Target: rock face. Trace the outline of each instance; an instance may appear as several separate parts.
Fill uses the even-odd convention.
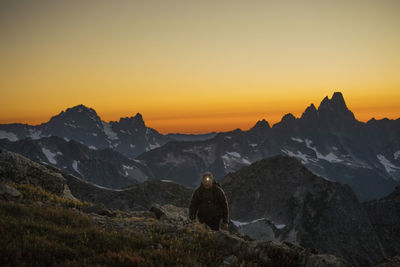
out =
[[[140,155],[138,159],[144,160],[157,176],[163,174],[163,177],[193,187],[198,185],[199,179],[198,174],[208,170],[212,171],[215,177],[219,178],[261,159],[280,154],[287,155],[298,158],[308,169],[321,176],[350,185],[357,196],[362,201],[380,198],[390,193],[400,183],[400,119],[394,120],[372,120],[366,123],[356,120],[353,113],[349,110],[341,93],[335,92],[331,98],[325,97],[317,109],[313,104],[308,107],[300,118],[296,118],[291,114],[286,114],[280,122],[270,127],[267,121],[263,120],[256,123],[254,127],[247,131],[237,129],[231,132],[219,133],[212,139],[194,142],[174,142]]]
[[[231,218],[238,226],[240,231],[258,240],[290,241],[309,248],[314,248],[321,252],[340,256],[357,266],[369,266],[384,257],[385,253],[381,243],[367,214],[349,186],[336,182],[329,181],[315,175],[305,168],[298,160],[285,156],[278,156],[259,161],[234,173],[227,174],[220,182],[227,196],[230,208]]]
[[[400,255],[400,187],[397,187],[394,192],[393,192],[388,196],[379,200],[376,200],[364,203],[363,204],[369,215],[372,223],[375,229],[388,256],[392,257]],[[398,256],[397,260],[399,261],[400,258]]]
[[[25,184],[29,184],[33,185],[38,186],[52,193],[59,195],[63,195],[66,185],[66,181],[63,176],[59,173],[54,172],[42,165],[34,162],[18,154],[4,150],[5,149],[0,149],[0,181],[12,181],[18,183]]]
[[[114,188],[121,188],[144,181],[152,176],[150,169],[146,167],[143,163],[130,159],[115,151],[110,149],[98,150],[91,149],[73,140],[67,141],[59,137],[53,136],[35,140],[31,139],[27,139],[11,142],[5,139],[0,140],[0,145],[9,150],[23,155],[33,160],[55,166],[85,180],[105,187]]]

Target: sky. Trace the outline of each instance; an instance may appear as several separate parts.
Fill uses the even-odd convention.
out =
[[[239,128],[247,130],[264,117],[271,124],[278,122],[285,113],[291,113],[298,117],[311,102],[318,106],[322,99],[336,91],[342,91],[348,106],[359,121],[384,118],[398,119],[400,115],[400,0],[275,1],[229,0],[176,1],[162,0],[156,1],[54,0],[1,0],[0,8],[0,123],[16,122],[34,124],[45,122],[62,110],[80,104],[93,108],[103,120],[108,121],[141,113],[147,125],[161,132],[202,133],[213,131],[227,131]]]

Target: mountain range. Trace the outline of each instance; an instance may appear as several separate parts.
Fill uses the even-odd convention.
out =
[[[81,143],[94,150],[109,148],[114,150],[130,158],[134,158],[140,154],[160,146],[171,140],[203,140],[212,137],[215,133],[199,135],[172,134],[166,135],[160,134],[155,130],[146,126],[141,114],[137,113],[135,116],[122,118],[118,121],[111,121],[107,123],[100,118],[94,109],[82,105],[78,105],[67,109],[52,117],[48,122],[35,126],[17,123],[13,124],[4,124],[0,125],[0,139],[5,138],[11,141],[16,141],[28,138],[35,140],[45,137],[56,136],[64,138],[66,141],[73,140]]]
[[[289,113],[285,115],[280,122],[272,126],[264,119],[257,122],[251,129],[191,136],[178,134],[164,135],[146,126],[140,114],[129,118],[122,118],[117,122],[106,123],[100,119],[94,110],[81,105],[68,109],[53,117],[49,122],[36,126],[21,124],[0,124],[0,146],[22,154],[30,158],[58,166],[95,183],[112,188],[119,188],[149,179],[167,179],[191,187],[198,186],[202,172],[210,170],[218,180],[230,173],[259,160],[277,155],[286,155],[297,158],[313,173],[330,180],[343,182],[352,188],[360,200],[378,199],[389,194],[400,183],[400,119],[394,120],[385,119],[379,120],[372,119],[366,123],[358,121],[348,108],[341,92],[335,92],[331,98],[325,97],[317,108],[312,104],[307,108],[299,119]],[[70,153],[63,152],[59,149],[35,145],[35,143],[48,143],[52,136],[61,137],[55,142],[64,148],[69,147]],[[85,151],[86,162],[79,151]],[[99,173],[103,174],[103,178],[95,178]],[[128,172],[133,165],[136,171]],[[61,160],[61,152],[67,159]],[[110,150],[115,150],[117,154],[113,154]],[[90,167],[85,167],[90,162]]]
[[[347,108],[342,94],[336,91],[331,98],[324,98],[318,108],[311,104],[304,112],[300,118],[296,118],[291,114],[286,114],[280,122],[271,127],[266,120],[260,120],[250,129],[246,131],[237,129],[230,132],[218,133],[214,138],[204,141],[182,142],[172,141],[158,148],[139,155],[137,159],[144,161],[153,172],[154,177],[161,176],[192,187],[199,184],[202,171],[211,170],[218,179],[229,173],[233,172],[258,160],[280,154],[298,158],[309,169],[316,174],[330,180],[343,182],[350,185],[360,200],[369,200],[383,197],[392,192],[400,180],[400,119],[394,120],[385,119],[379,120],[372,119],[366,123],[356,120],[352,112]]]

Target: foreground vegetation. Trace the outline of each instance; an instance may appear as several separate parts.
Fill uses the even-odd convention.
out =
[[[134,231],[115,231],[107,230],[99,226],[87,215],[79,211],[81,208],[89,204],[74,200],[68,200],[49,193],[39,188],[26,185],[11,184],[24,195],[24,200],[16,202],[0,201],[0,265],[17,266],[82,266],[93,265],[122,266],[219,266],[225,257],[229,256],[229,252],[215,242],[207,232],[183,230],[172,232],[161,226],[153,225],[146,232]],[[254,264],[248,263],[246,265],[252,266]]]

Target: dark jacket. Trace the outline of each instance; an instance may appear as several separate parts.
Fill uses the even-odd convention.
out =
[[[202,184],[194,191],[190,205],[189,210],[189,218],[194,220],[197,216],[200,222],[205,222],[209,221],[213,219],[222,219],[223,223],[229,223],[229,213],[227,200],[225,194],[220,186],[215,182],[214,182],[213,186],[209,189],[204,188]]]

